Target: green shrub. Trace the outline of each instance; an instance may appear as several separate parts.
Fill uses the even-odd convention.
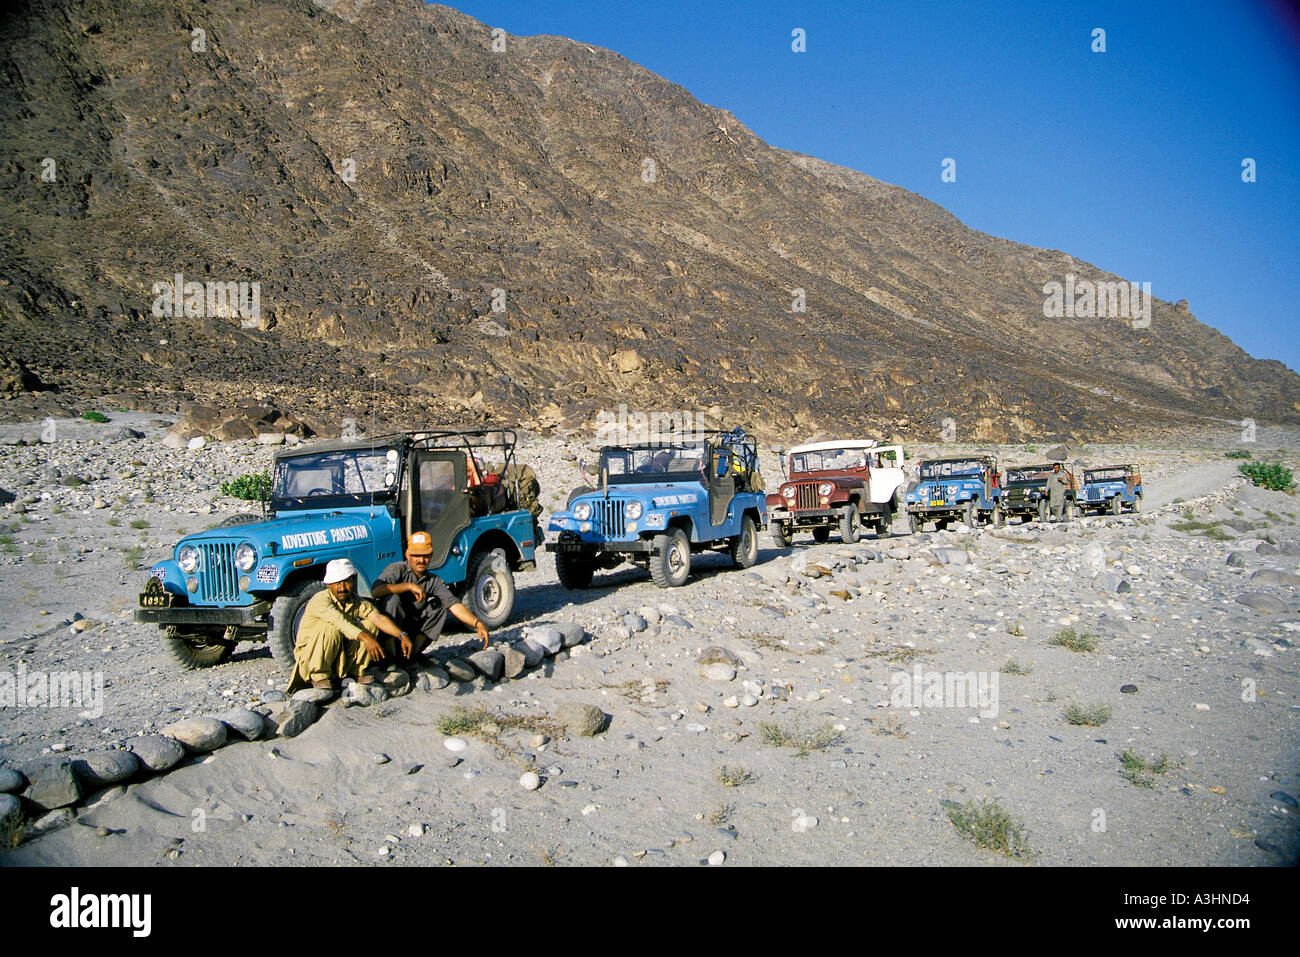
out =
[[[995,802],[984,802],[980,804],[970,800],[965,806],[958,806],[953,802],[946,802],[945,811],[949,819],[958,832],[977,846],[1018,858],[1030,856],[1031,852],[1022,826],[1015,821]]]
[[[1295,488],[1296,484],[1291,471],[1278,463],[1266,463],[1253,461],[1239,466],[1239,471],[1250,479],[1254,485],[1276,491],[1288,492]]]
[[[109,422],[108,417],[97,411],[92,411],[94,410],[83,413],[82,418],[85,420],[101,424]]]
[[[233,480],[222,482],[221,487],[222,494],[248,501],[261,501],[269,494],[271,486],[271,479],[268,472],[244,474]]]
[[[1048,645],[1061,646],[1075,652],[1090,652],[1097,650],[1098,644],[1096,636],[1086,632],[1079,634],[1072,628],[1064,628],[1059,631],[1048,641]]]
[[[1224,453],[1226,458],[1233,459],[1249,459],[1253,456],[1249,451],[1243,450],[1233,450]]]

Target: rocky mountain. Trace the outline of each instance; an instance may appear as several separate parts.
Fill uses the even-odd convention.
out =
[[[0,415],[78,408],[108,392],[122,405],[166,411],[255,399],[305,418],[316,432],[336,432],[346,416],[378,429],[452,420],[515,419],[535,427],[589,425],[601,409],[701,410],[769,437],[842,429],[934,439],[949,417],[959,439],[1088,438],[1207,423],[1230,434],[1239,419],[1300,423],[1300,377],[1277,362],[1255,360],[1178,304],[1153,301],[1148,324],[1115,318],[1044,318],[1045,283],[1122,281],[1062,252],[1032,248],[970,230],[937,205],[866,175],[766,145],[732,116],[614,53],[556,37],[508,37],[454,10],[411,0],[312,4],[304,0],[46,1],[4,15],[0,39]]]

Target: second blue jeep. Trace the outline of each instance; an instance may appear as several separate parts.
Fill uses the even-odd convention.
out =
[[[996,525],[1001,524],[1002,517],[999,500],[1002,491],[996,458],[990,454],[967,457],[925,460],[918,465],[918,480],[906,489],[905,500],[910,529],[915,534],[928,521],[933,520],[938,530],[944,529],[950,521],[960,519],[973,529],[984,516]]]
[[[681,586],[689,578],[692,552],[726,549],[737,567],[750,567],[757,559],[759,530],[767,526],[766,498],[758,473],[755,441],[738,431],[666,444],[653,444],[604,447],[600,454],[598,487],[573,494],[566,509],[552,514],[549,530],[559,535],[545,547],[555,553],[558,578],[569,589],[589,587],[596,569],[611,569],[626,561],[648,568],[653,581],[662,588]]]

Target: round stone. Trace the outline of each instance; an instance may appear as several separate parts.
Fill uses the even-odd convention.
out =
[[[724,851],[718,850],[710,854],[707,859],[709,865],[714,866],[718,866],[724,863],[726,859],[726,855]]]
[[[468,742],[461,738],[455,737],[451,737],[444,740],[444,745],[446,749],[454,753],[464,752],[468,746]]]
[[[530,771],[524,773],[519,779],[519,785],[526,790],[533,791],[538,789],[541,785],[541,781],[539,775],[534,772]]]

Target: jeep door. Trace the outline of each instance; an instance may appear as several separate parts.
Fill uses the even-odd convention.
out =
[[[900,447],[886,447],[873,450],[869,483],[870,499],[872,503],[881,504],[890,502],[896,492],[906,484],[906,477],[903,467],[903,453]]]
[[[724,525],[728,511],[735,496],[735,477],[733,472],[730,453],[724,449],[710,449],[708,482],[710,514],[710,523],[715,531]],[[705,536],[701,535],[700,540],[706,540]]]
[[[413,451],[408,460],[408,479],[403,501],[406,539],[415,531],[427,531],[432,539],[433,552],[430,561],[430,570],[435,571],[445,564],[455,538],[471,522],[471,504],[467,489],[467,468],[465,451],[457,449],[435,449]]]

